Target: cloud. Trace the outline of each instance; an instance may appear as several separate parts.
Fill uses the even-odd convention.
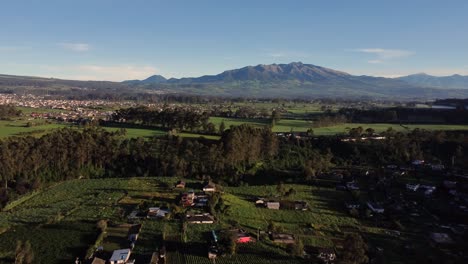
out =
[[[268,57],[275,58],[305,58],[310,56],[310,55],[304,52],[296,51],[274,51],[264,54]]]
[[[84,65],[70,65],[66,66],[48,65],[42,65],[35,69],[39,68],[39,75],[63,79],[90,81],[120,81],[138,79],[144,79],[155,74],[160,73],[158,69],[152,66],[144,65],[107,65],[88,64]]]
[[[285,57],[285,54],[283,53],[268,53],[267,56],[269,57],[278,58]]]
[[[372,48],[366,48],[362,49],[354,49],[353,51],[362,53],[371,54],[375,56],[376,56],[376,58],[371,60],[368,60],[368,63],[375,64],[380,64],[386,62],[384,61],[395,59],[408,57],[414,54],[413,52],[406,50],[394,49]]]
[[[78,52],[85,52],[90,50],[91,48],[91,46],[89,44],[85,43],[59,43],[58,45],[63,48],[67,50]]]

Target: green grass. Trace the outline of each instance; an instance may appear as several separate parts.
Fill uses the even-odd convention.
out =
[[[406,132],[417,128],[429,130],[468,130],[468,125],[452,125],[430,124],[410,124],[403,127],[398,124],[374,123],[348,123],[332,126],[316,128],[313,127],[313,122],[305,120],[285,119],[281,119],[272,129],[273,132],[305,132],[309,129],[313,130],[315,135],[333,135],[347,132],[349,128],[359,127],[360,126],[365,129],[372,128],[377,132],[382,132],[386,130],[390,127],[397,131]],[[214,123],[218,129],[223,120],[227,129],[232,125],[237,126],[243,124],[248,124],[260,128],[271,125],[268,120],[256,119],[241,119],[233,118],[211,117],[210,122]]]
[[[0,120],[0,138],[11,136],[20,136],[25,134],[23,133],[27,133],[34,136],[39,136],[51,131],[55,129],[67,127],[66,125],[58,124],[54,123],[50,124],[45,124],[45,120],[30,120],[32,121],[24,120],[18,120],[8,121]],[[39,124],[29,127],[25,126],[29,122],[35,123]]]

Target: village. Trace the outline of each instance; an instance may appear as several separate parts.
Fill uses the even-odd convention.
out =
[[[444,254],[462,256],[463,252],[456,245],[465,239],[468,228],[466,221],[468,214],[468,176],[447,171],[443,165],[426,163],[422,160],[414,160],[411,164],[405,165],[390,164],[376,170],[338,169],[319,176],[316,182],[318,190],[327,190],[334,185],[335,192],[341,197],[341,212],[355,219],[359,219],[360,225],[381,230],[383,236],[404,241],[415,232],[428,242],[427,246]],[[202,241],[197,241],[204,245],[204,255],[208,260],[222,259],[236,251],[234,244],[245,244],[266,243],[293,250],[299,246],[299,257],[319,263],[335,263],[345,246],[343,240],[335,238],[330,246],[321,247],[304,245],[301,239],[315,233],[317,223],[311,223],[312,229],[305,234],[301,227],[290,233],[273,221],[269,221],[267,229],[254,229],[240,219],[233,224],[226,220],[224,215],[242,215],[242,212],[233,213],[223,210],[222,197],[229,197],[232,189],[223,187],[211,181],[199,182],[179,180],[168,187],[174,195],[176,207],[160,203],[148,204],[144,207],[134,207],[126,216],[128,224],[132,226],[128,234],[128,247],[114,250],[108,259],[100,259],[102,248],[98,247],[92,260],[92,264],[105,263],[117,264],[126,263],[137,263],[132,257],[132,250],[138,247],[139,230],[149,221],[181,221],[183,234],[192,226],[206,226]],[[245,210],[265,210],[300,216],[318,210],[305,199],[295,199],[297,190],[293,187],[287,188],[280,183],[269,196],[260,197],[250,195],[246,202],[251,209]],[[173,263],[167,253],[176,250],[173,245],[168,247],[162,240],[151,256],[150,264],[161,263]],[[383,246],[378,246],[380,242],[370,239],[369,250],[372,263],[378,263],[380,258],[385,254]],[[404,242],[401,250],[414,255],[420,245]],[[350,233],[354,228],[348,227]]]

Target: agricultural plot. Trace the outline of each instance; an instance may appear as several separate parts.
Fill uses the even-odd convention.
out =
[[[255,206],[254,199],[258,197],[272,197],[277,194],[276,185],[258,186],[224,187],[223,199],[229,210],[214,224],[208,225],[187,224],[185,233],[182,232],[182,223],[176,219],[151,220],[147,219],[138,220],[142,225],[132,256],[139,262],[147,263],[153,252],[163,245],[167,248],[167,263],[212,263],[207,257],[208,244],[211,230],[219,230],[236,225],[246,230],[252,236],[261,238],[257,243],[238,245],[237,255],[219,257],[215,262],[228,264],[233,263],[306,263],[303,259],[290,257],[286,246],[273,243],[267,237],[265,232],[272,221],[280,231],[293,234],[308,247],[334,247],[348,232],[360,232],[371,245],[387,249],[400,248],[406,243],[418,243],[422,246],[427,246],[426,240],[427,228],[416,223],[427,221],[428,214],[422,211],[418,216],[408,216],[400,224],[404,228],[397,236],[393,235],[392,223],[385,222],[381,225],[374,221],[351,217],[344,207],[344,202],[353,198],[349,192],[329,188],[295,184],[284,184],[285,189],[294,189],[295,193],[284,199],[306,201],[309,205],[309,210],[305,211],[289,209],[273,210]],[[173,178],[128,178],[124,179],[88,179],[67,181],[21,199],[7,207],[7,211],[0,212],[0,263],[8,263],[13,257],[16,240],[30,240],[36,256],[35,263],[53,264],[73,261],[77,257],[83,258],[87,251],[94,246],[102,246],[107,256],[114,250],[129,246],[128,235],[133,225],[128,225],[126,216],[133,210],[144,203],[150,206],[170,206],[177,203],[176,198],[181,190],[172,188],[177,179]],[[383,253],[388,263],[397,263],[406,258],[403,252],[387,250]],[[96,241],[100,232],[96,226],[97,220],[109,219],[106,234],[102,241]],[[187,180],[187,189],[197,189],[199,182]]]

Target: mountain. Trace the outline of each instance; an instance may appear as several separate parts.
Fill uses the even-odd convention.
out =
[[[418,73],[420,74],[415,74],[397,78],[398,79],[406,82],[410,84],[426,87],[431,87],[445,89],[468,89],[468,76],[464,76],[456,74],[455,75],[438,77],[430,75],[423,73]]]
[[[372,98],[390,100],[427,100],[445,98],[468,98],[468,89],[459,89],[432,87],[428,85],[414,84],[404,78],[389,78],[353,75],[340,71],[310,64],[304,64],[299,61],[287,64],[277,64],[250,66],[225,71],[219,74],[188,78],[175,78],[167,79],[159,75],[155,75],[143,80],[131,80],[122,82],[88,81],[65,80],[48,78],[0,75],[0,93],[27,93],[65,95],[69,97],[81,96],[85,95],[89,98],[102,97],[111,98],[117,95],[123,95],[132,97],[150,94],[173,93],[193,94],[206,96],[268,98],[342,98],[346,99],[350,98],[359,99]]]
[[[127,84],[132,84],[136,85],[141,84],[153,84],[164,83],[168,80],[166,78],[160,75],[153,75],[143,80],[128,80],[121,82]]]
[[[426,88],[397,79],[366,76],[356,76],[344,72],[310,64],[304,64],[300,62],[286,64],[278,64],[250,66],[226,71],[216,75],[207,75],[199,77],[174,79],[169,79],[164,82],[148,82],[144,80],[133,84],[144,86],[149,89],[156,89],[177,92],[191,93],[205,95],[259,97],[284,97],[288,98],[321,97],[338,97],[345,98],[350,97],[357,98],[362,97],[408,99],[424,99],[468,96],[468,91],[452,89],[444,90],[432,88]]]

